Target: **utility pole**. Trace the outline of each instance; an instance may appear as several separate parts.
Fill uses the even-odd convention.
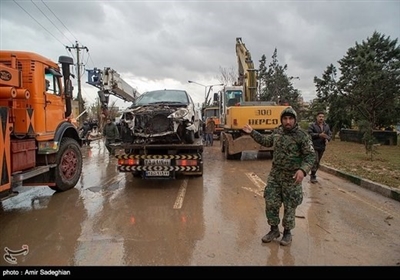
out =
[[[84,111],[83,102],[81,91],[81,82],[80,59],[80,51],[83,50],[89,51],[87,47],[85,46],[79,46],[77,40],[75,46],[70,47],[66,46],[66,47],[70,52],[72,48],[73,49],[76,49],[77,55],[77,62],[76,67],[77,65],[77,69],[78,93],[79,110],[79,114],[80,116],[83,112]]]

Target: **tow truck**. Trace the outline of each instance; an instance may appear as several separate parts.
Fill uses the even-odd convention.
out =
[[[109,96],[113,95],[126,101],[132,102],[131,106],[123,112],[120,122],[120,142],[112,144],[117,151],[116,156],[118,163],[117,168],[119,172],[130,172],[135,177],[162,179],[175,179],[178,174],[202,176],[203,172],[203,144],[200,135],[200,118],[191,96],[183,90],[172,90],[166,89],[140,94],[121,78],[115,70],[108,68],[101,70],[96,68],[88,70],[88,79],[87,83],[100,89],[98,94],[102,104],[103,114],[107,117]],[[143,102],[148,99],[154,98],[154,102]],[[138,105],[134,101],[141,100]]]

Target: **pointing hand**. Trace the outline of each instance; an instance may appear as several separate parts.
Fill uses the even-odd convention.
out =
[[[247,124],[243,127],[243,131],[245,131],[247,133],[251,133],[252,129],[253,130],[251,126]]]

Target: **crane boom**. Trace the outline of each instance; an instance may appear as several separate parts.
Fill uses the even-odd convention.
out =
[[[256,101],[257,97],[257,69],[254,68],[254,64],[252,60],[251,55],[240,37],[236,37],[236,51],[238,62],[238,69],[239,73],[238,80],[238,85],[243,86],[244,92],[244,101]]]
[[[87,69],[88,75],[88,79],[87,83],[98,88],[99,89],[98,94],[100,101],[102,105],[103,113],[107,116],[109,97],[110,94],[115,96],[125,101],[132,102],[141,94],[138,91],[121,78],[119,73],[113,69],[109,67],[105,67],[103,71],[97,68],[91,69]]]

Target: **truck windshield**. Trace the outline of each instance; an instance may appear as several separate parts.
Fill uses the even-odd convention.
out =
[[[204,115],[205,119],[209,118],[210,117],[218,117],[218,109],[207,109],[204,111]]]

